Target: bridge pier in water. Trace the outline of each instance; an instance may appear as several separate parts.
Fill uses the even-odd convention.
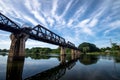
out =
[[[72,60],[75,59],[75,50],[73,49],[71,49],[71,58]]]
[[[66,48],[61,46],[60,49],[60,56],[65,56],[66,54]]]
[[[80,57],[80,51],[78,50],[71,49],[71,58],[72,60]]]
[[[12,62],[13,59],[23,59],[25,56],[25,43],[29,36],[28,35],[24,33],[19,33],[21,34],[12,34],[10,35],[11,43],[9,54],[8,58],[9,56],[8,60],[9,58]]]

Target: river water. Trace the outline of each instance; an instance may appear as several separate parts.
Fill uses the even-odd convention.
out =
[[[9,61],[7,55],[2,56],[1,54],[0,57],[0,80],[120,80],[120,57],[116,56],[104,55],[81,55],[80,58],[71,58],[71,56],[61,56],[53,54],[54,55],[46,55],[42,56],[38,55],[37,56],[35,55],[30,57],[26,57],[24,60],[18,61]]]

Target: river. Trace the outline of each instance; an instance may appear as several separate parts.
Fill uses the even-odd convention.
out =
[[[108,55],[81,55],[79,56],[81,57],[77,58],[72,59],[70,55],[65,57],[66,56],[61,56],[54,54],[52,55],[47,55],[41,56],[39,55],[35,56],[27,57],[23,60],[19,61],[8,61],[8,56],[6,55],[0,55],[0,80],[120,80],[120,57]]]

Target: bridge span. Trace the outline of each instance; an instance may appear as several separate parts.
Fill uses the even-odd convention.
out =
[[[28,38],[35,40],[44,42],[60,46],[61,50],[60,54],[63,55],[65,55],[65,48],[70,48],[72,52],[72,54],[76,54],[80,53],[80,50],[71,42],[70,41],[66,42],[66,40],[62,37],[53,32],[39,24],[37,26],[31,27],[25,27],[27,26],[22,27],[17,24],[7,17],[1,13],[0,14],[0,30],[7,31],[7,32],[11,32],[12,34],[10,35],[11,43],[9,55],[11,57],[24,57],[25,55],[25,43]]]

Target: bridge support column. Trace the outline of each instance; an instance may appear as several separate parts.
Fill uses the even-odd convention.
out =
[[[74,49],[71,49],[71,58],[72,60],[75,59],[75,53]]]
[[[9,54],[8,58],[9,56],[9,59],[13,60],[14,59],[20,59],[24,58],[25,54],[25,43],[27,39],[29,36],[28,35],[24,33],[19,33],[21,34],[12,34],[10,35],[11,43]],[[10,57],[11,57],[11,58],[10,59]]]
[[[63,46],[59,47],[61,48],[60,54],[61,56],[65,56],[66,55],[66,51],[65,47],[61,47]]]

